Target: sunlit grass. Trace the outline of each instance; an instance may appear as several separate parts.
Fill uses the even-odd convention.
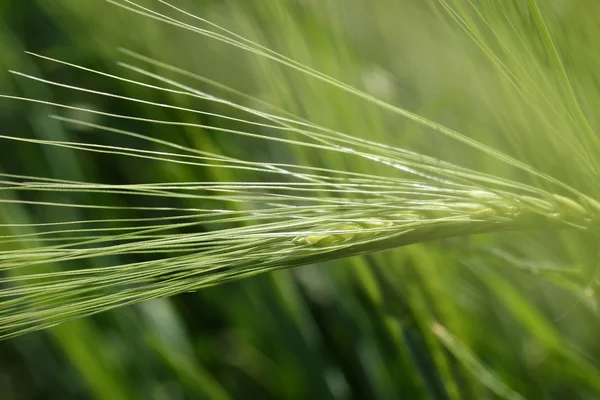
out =
[[[494,91],[487,98],[495,134],[460,130],[468,121],[453,128],[406,108],[381,99],[191,13],[160,0],[163,11],[128,0],[108,2],[132,12],[132,20],[142,17],[249,52],[270,77],[286,71],[324,86],[323,93],[337,93],[350,104],[365,103],[364,115],[344,115],[360,131],[349,133],[311,121],[309,105],[293,111],[221,84],[178,66],[176,61],[165,62],[125,49],[120,49],[122,76],[33,53],[27,55],[94,76],[100,88],[104,80],[131,90],[131,95],[78,86],[14,70],[16,78],[91,97],[118,101],[147,110],[143,115],[85,107],[26,96],[1,95],[7,101],[23,101],[53,108],[52,120],[102,135],[100,141],[91,135],[79,140],[42,139],[2,133],[1,140],[25,147],[61,149],[98,156],[105,160],[130,160],[136,164],[204,174],[205,180],[160,181],[148,176],[138,183],[118,184],[15,173],[1,173],[2,204],[26,208],[42,218],[20,218],[8,211],[3,218],[0,257],[0,337],[9,337],[118,307],[195,290],[264,272],[368,254],[412,244],[485,233],[523,231],[526,236],[537,230],[593,233],[600,211],[593,179],[596,175],[598,142],[594,129],[554,42],[549,25],[535,0],[525,6],[512,2],[503,7],[489,2],[431,2],[441,27],[452,26],[459,41],[467,38],[495,73]],[[596,389],[597,370],[575,349],[571,349],[534,308],[525,310],[526,301],[508,288],[496,294],[532,333],[573,366],[570,377]],[[482,167],[461,166],[457,156],[445,161],[434,144],[419,152],[395,142],[381,123],[374,132],[362,131],[362,120],[374,120],[372,108],[408,120],[432,138],[446,137],[466,148],[464,154]],[[508,398],[522,398],[491,374],[438,324],[434,333],[487,388]],[[216,149],[212,139],[226,137],[243,146],[269,149],[278,159],[267,160],[262,152]],[[444,356],[439,349],[431,353],[452,398],[460,398],[460,391],[444,367]],[[414,318],[427,329],[439,317],[429,315],[424,300],[407,288],[407,294],[423,313]],[[392,269],[387,280],[377,281],[368,296],[379,297],[378,291],[402,290]],[[591,287],[589,273],[574,284],[557,269],[557,278],[579,295]],[[183,129],[188,134],[202,136],[194,146],[172,137]],[[51,218],[55,209],[77,210],[79,218]],[[484,285],[502,284],[502,278],[481,271]],[[444,259],[473,266],[472,262],[449,252]],[[531,26],[510,13],[523,6]],[[466,68],[477,68],[481,61],[465,60]],[[320,94],[307,87],[298,97]],[[565,238],[573,250],[584,244]],[[70,111],[87,118],[68,117]],[[458,320],[453,310],[447,318]],[[393,266],[389,259],[379,265]],[[539,41],[541,50],[530,47]]]

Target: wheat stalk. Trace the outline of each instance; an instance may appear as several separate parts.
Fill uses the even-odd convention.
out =
[[[276,146],[301,147],[354,160],[387,171],[385,175],[290,163],[247,160],[179,144],[174,140],[53,114],[51,119],[134,141],[136,146],[34,139],[2,134],[0,139],[25,145],[60,148],[93,154],[214,171],[215,175],[251,171],[264,178],[262,182],[235,181],[159,182],[119,185],[0,173],[1,203],[13,211],[25,206],[43,210],[42,216],[65,207],[97,217],[61,220],[28,221],[8,211],[1,228],[10,233],[0,237],[7,250],[0,251],[0,334],[2,339],[120,306],[194,290],[267,271],[374,252],[437,239],[501,231],[552,227],[590,230],[600,217],[600,204],[578,190],[522,162],[441,125],[387,103],[160,0],[164,6],[208,25],[208,29],[195,26],[129,1],[108,1],[134,13],[221,41],[303,73],[448,136],[543,181],[556,190],[548,190],[471,170],[408,150],[363,139],[317,125],[290,114],[262,111],[207,93],[140,67],[121,62],[121,66],[156,82],[152,83],[117,76],[29,52],[35,57],[160,93],[189,98],[192,104],[217,104],[245,117],[204,111],[202,106],[184,107],[69,85],[14,71],[15,76],[68,90],[140,104],[148,107],[216,118],[224,123],[237,123],[235,129],[214,124],[143,118],[133,115],[109,113],[88,108],[30,98],[2,95],[5,99],[40,103],[58,110],[71,110],[111,120],[137,122],[145,126],[199,129]],[[185,76],[194,74],[123,49],[122,54],[141,62]],[[123,195],[136,205],[148,199],[163,200],[179,205],[126,207],[117,204]],[[32,195],[43,192],[58,199],[50,201],[32,200]],[[131,255],[146,261],[114,262],[115,258]],[[144,217],[126,218],[118,216],[127,211],[135,211]],[[77,264],[90,261],[95,267],[80,268]],[[203,207],[182,207],[181,204],[199,204]],[[80,202],[60,200],[66,198],[85,199]]]

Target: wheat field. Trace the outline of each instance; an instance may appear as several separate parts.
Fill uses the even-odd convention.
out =
[[[193,1],[189,0],[37,0],[21,4],[0,0],[0,106],[0,399],[68,398],[79,399],[306,399],[595,399],[600,397],[600,359],[597,294],[600,268],[596,229],[600,216],[598,108],[599,103],[597,2],[556,0],[330,0]]]

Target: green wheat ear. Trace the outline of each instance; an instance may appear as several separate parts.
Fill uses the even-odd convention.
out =
[[[4,206],[1,242],[12,247],[0,252],[0,337],[9,337],[121,306],[189,291],[272,270],[367,253],[448,237],[544,227],[588,230],[598,222],[600,207],[591,197],[564,182],[521,161],[437,123],[390,104],[160,0],[175,16],[169,16],[127,0],[110,2],[142,16],[226,43],[322,82],[456,140],[487,156],[503,162],[544,184],[539,187],[469,169],[388,144],[358,138],[310,122],[262,102],[268,112],[195,89],[187,84],[151,71],[151,67],[185,78],[199,78],[192,73],[129,51],[121,52],[140,65],[119,64],[149,81],[124,78],[29,52],[36,57],[157,93],[186,99],[186,107],[68,85],[18,72],[14,75],[66,90],[134,103],[156,110],[156,116],[167,110],[192,116],[207,115],[213,123],[201,123],[110,113],[83,107],[13,96],[0,97],[44,104],[59,110],[70,110],[102,117],[104,121],[128,121],[152,126],[228,135],[293,150],[300,149],[343,158],[372,168],[373,172],[329,168],[292,161],[280,162],[252,161],[180,144],[174,140],[112,127],[107,123],[98,123],[53,115],[57,121],[136,141],[138,146],[111,145],[88,142],[45,140],[3,135],[1,140],[162,164],[175,168],[208,171],[212,181],[190,182],[152,182],[118,185],[1,173]],[[46,210],[72,208],[81,211],[82,219],[30,221],[19,215],[25,205]],[[169,199],[187,207],[122,206],[117,199],[124,196],[134,205],[144,199]],[[39,201],[23,199],[22,194],[76,194],[85,201],[75,204],[55,199]],[[233,173],[257,173],[261,182],[235,181]],[[208,112],[202,104],[216,104],[232,114]],[[205,25],[197,26],[176,19],[179,14]],[[127,255],[144,256],[128,264],[118,260]],[[102,218],[86,217],[89,210],[102,211]],[[136,218],[118,217],[127,211],[136,212]],[[233,95],[237,91],[218,85]]]

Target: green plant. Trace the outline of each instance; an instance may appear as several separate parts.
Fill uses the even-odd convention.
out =
[[[493,65],[500,82],[491,84],[502,99],[514,102],[514,109],[502,108],[498,117],[506,143],[492,146],[386,102],[224,29],[159,0],[170,14],[158,13],[127,0],[120,4],[143,16],[232,45],[277,64],[272,71],[291,70],[332,87],[323,89],[333,106],[338,92],[402,116],[422,127],[467,146],[467,155],[500,161],[487,173],[415,151],[344,133],[293,115],[258,98],[254,107],[197,89],[183,81],[199,78],[192,73],[124,49],[122,54],[145,66],[119,65],[160,83],[152,84],[86,69],[70,64],[65,65],[137,86],[140,96],[117,98],[157,109],[156,119],[28,98],[19,99],[122,122],[126,126],[152,126],[197,130],[202,134],[196,146],[90,120],[55,115],[54,119],[76,127],[96,129],[118,137],[118,142],[49,140],[3,135],[3,139],[33,145],[101,154],[104,161],[115,157],[167,164],[178,171],[200,167],[202,180],[182,179],[177,181],[110,184],[3,173],[6,205],[3,228],[9,231],[1,240],[16,247],[2,251],[2,305],[0,309],[0,330],[7,337],[120,306],[188,291],[271,270],[363,254],[436,239],[510,230],[566,228],[590,232],[597,222],[600,209],[594,184],[598,145],[592,125],[578,98],[537,4],[532,0],[525,5],[534,27],[506,13],[524,7],[519,1],[502,8],[490,2],[438,2],[434,11],[446,11],[439,23],[453,19]],[[228,157],[215,150],[220,139],[216,134],[238,136],[242,147],[261,140],[269,150],[259,156],[284,153],[280,160],[269,162],[244,159],[238,150]],[[76,208],[84,217],[31,222],[17,211],[24,204],[42,208]],[[525,139],[543,143],[544,152],[571,164],[567,171],[554,171],[545,156],[523,152],[522,144]],[[117,94],[90,90],[19,73],[23,77],[83,93],[116,98]],[[203,84],[236,98],[239,93],[205,79]],[[20,197],[22,193],[41,193],[56,197],[39,202]],[[526,30],[533,30],[543,48],[532,50]],[[141,206],[120,205],[124,196],[139,199]],[[187,106],[169,105],[168,97],[179,96]],[[371,108],[355,119],[376,120]],[[81,260],[93,260],[97,266],[76,268]],[[66,193],[82,200],[75,203],[60,201]],[[210,104],[216,111],[205,112],[194,103]],[[587,371],[593,369],[577,357],[570,358]],[[148,206],[148,199],[161,199],[160,206]],[[200,115],[206,122],[195,122],[188,114]],[[119,261],[128,256],[136,257],[134,262]],[[539,62],[540,54],[548,57],[547,64]],[[208,24],[208,30],[191,24]]]
[[[86,113],[158,124],[206,129],[360,158],[385,165],[399,176],[380,177],[368,174],[296,165],[248,161],[182,146],[171,142],[83,121],[54,116],[57,120],[157,143],[170,150],[158,151],[76,142],[48,141],[5,136],[1,138],[40,145],[53,146],[203,167],[252,170],[262,174],[293,179],[272,182],[156,183],[133,185],[112,185],[5,175],[7,187],[13,191],[40,191],[86,193],[111,193],[136,196],[159,196],[224,202],[234,204],[231,210],[194,209],[191,214],[129,220],[109,218],[99,220],[65,221],[24,225],[33,228],[50,227],[50,231],[9,236],[7,240],[43,235],[51,240],[61,239],[60,234],[77,234],[61,244],[46,244],[38,238],[34,239],[37,247],[3,251],[4,271],[19,271],[39,265],[124,254],[151,254],[160,256],[153,260],[93,269],[41,272],[4,278],[2,282],[11,285],[1,292],[5,299],[0,327],[5,331],[18,333],[119,306],[191,290],[251,274],[323,260],[355,255],[443,237],[552,225],[587,229],[596,222],[600,204],[577,190],[512,158],[440,125],[372,97],[230,32],[206,31],[140,7],[131,10],[228,43],[283,64],[414,120],[549,182],[578,197],[574,200],[540,189],[469,170],[400,148],[360,139],[299,120],[258,111],[201,92],[177,82],[135,67],[128,67],[176,88],[155,86],[131,79],[126,82],[201,100],[217,102],[257,117],[257,121],[212,114],[217,117],[294,136],[288,138],[205,125],[165,120],[152,120],[48,102],[44,104]],[[243,223],[244,225],[188,234],[168,233],[178,228]],[[56,229],[64,226],[124,223],[152,222],[149,226],[70,229]],[[16,72],[20,76],[49,84],[111,97],[122,97],[114,94],[74,87]],[[111,205],[43,203],[39,206],[75,206],[111,209]],[[133,98],[123,98],[157,107],[174,107]],[[88,69],[84,70],[116,79],[120,78]],[[190,109],[183,111],[204,114],[202,110]],[[244,210],[236,210],[236,203],[242,203]],[[162,258],[160,253],[179,254]],[[95,236],[98,230],[110,233]]]

